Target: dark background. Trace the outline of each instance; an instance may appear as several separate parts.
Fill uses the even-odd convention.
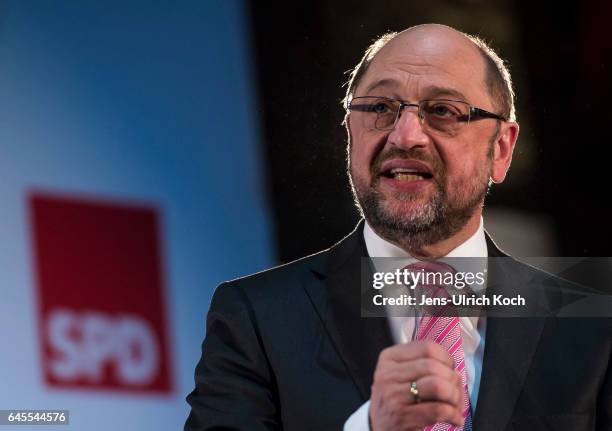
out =
[[[340,102],[344,94],[347,71],[355,65],[373,39],[387,31],[395,31],[421,23],[438,22],[484,38],[508,61],[515,85],[518,120],[521,130],[511,170],[505,183],[494,188],[487,201],[487,209],[510,208],[527,218],[538,217],[554,235],[554,253],[563,256],[609,256],[611,208],[608,190],[610,127],[612,123],[610,74],[612,38],[609,34],[612,7],[605,1],[578,2],[532,1],[527,2],[471,0],[439,1],[330,1],[315,0],[307,2],[251,2],[250,7],[264,149],[267,160],[269,196],[275,222],[280,261],[288,261],[330,246],[353,228],[358,218],[350,193],[345,168],[346,133],[341,125],[343,114]]]

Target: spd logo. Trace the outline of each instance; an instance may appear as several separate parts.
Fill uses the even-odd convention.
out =
[[[132,392],[167,393],[171,391],[171,373],[158,218],[155,209],[102,202],[70,199],[35,193],[30,199],[36,269],[43,374],[47,384],[53,387],[107,389]]]

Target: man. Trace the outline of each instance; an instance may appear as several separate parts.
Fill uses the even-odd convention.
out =
[[[481,41],[450,28],[431,23],[379,38],[368,50],[352,74],[347,93],[345,123],[349,138],[349,173],[354,193],[365,220],[346,238],[328,250],[287,265],[224,284],[217,288],[210,308],[202,358],[196,370],[196,389],[187,397],[192,408],[185,430],[366,430],[463,429],[486,430],[521,429],[558,429],[577,430],[612,429],[612,372],[608,364],[612,349],[612,333],[608,320],[575,319],[464,317],[446,321],[445,334],[455,334],[454,349],[423,335],[424,317],[384,318],[362,317],[360,279],[361,257],[405,257],[427,261],[446,256],[505,257],[482,228],[482,208],[489,184],[502,182],[510,166],[519,128],[514,119],[513,94],[509,75],[500,58]],[[501,280],[510,273],[514,283],[529,293],[536,277],[517,263],[496,271]],[[430,316],[430,329],[442,321]]]

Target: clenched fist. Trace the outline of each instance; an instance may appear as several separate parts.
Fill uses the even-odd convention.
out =
[[[463,426],[464,420],[462,413],[463,407],[463,389],[460,376],[454,369],[453,359],[444,348],[434,342],[422,341],[396,345],[382,351],[379,356],[373,380],[369,415],[372,431],[420,430],[425,427],[440,422],[446,422],[458,426]],[[411,382],[416,382],[419,395],[419,403],[410,392]]]

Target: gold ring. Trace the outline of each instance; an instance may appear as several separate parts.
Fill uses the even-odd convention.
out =
[[[412,381],[410,387],[410,392],[412,395],[414,399],[414,403],[416,404],[420,403],[421,400],[420,399],[419,392],[416,381]]]

